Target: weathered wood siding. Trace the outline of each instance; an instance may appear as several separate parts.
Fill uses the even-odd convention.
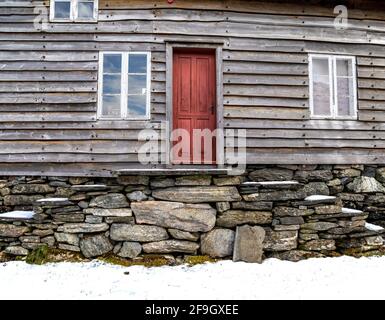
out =
[[[49,23],[46,31],[36,30],[33,23],[38,14],[37,8],[41,6],[49,11],[49,1],[0,1],[0,174],[82,174],[109,175],[109,170],[137,166],[137,152],[142,142],[137,141],[137,132],[144,128],[159,129],[161,120],[166,120],[166,70],[165,39],[204,42],[223,42],[224,110],[224,127],[230,129],[247,128],[248,163],[258,164],[361,163],[385,163],[385,11],[355,8],[349,10],[349,30],[336,30],[333,24],[335,17],[332,5],[326,6],[250,1],[190,1],[177,0],[171,5],[165,0],[150,1],[138,0],[99,0],[99,23]],[[104,50],[148,50],[152,52],[151,121],[96,121],[97,98],[98,52]],[[356,121],[310,120],[309,109],[308,53],[335,53],[357,56],[359,113]]]

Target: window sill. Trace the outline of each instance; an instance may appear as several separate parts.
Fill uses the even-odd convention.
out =
[[[359,119],[356,117],[330,117],[316,116],[312,116],[311,115],[310,120],[324,120],[345,121],[349,120],[352,121],[356,121]]]
[[[79,23],[90,23],[97,24],[98,22],[98,20],[97,19],[83,20],[78,20],[60,19],[50,19],[50,23],[74,23],[72,24]]]
[[[96,121],[133,121],[137,122],[138,121],[148,122],[152,119],[148,118],[97,118]]]

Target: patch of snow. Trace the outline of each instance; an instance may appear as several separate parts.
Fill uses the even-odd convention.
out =
[[[363,212],[363,211],[355,209],[347,208],[342,208],[342,213],[347,214],[362,214]]]
[[[68,198],[44,198],[46,199],[41,199],[35,201],[37,202],[63,202],[68,201]]]
[[[303,200],[308,201],[314,201],[329,200],[336,199],[336,197],[334,196],[318,195],[312,195],[307,197]]]
[[[0,214],[0,218],[11,219],[32,219],[35,214],[33,211],[11,211],[13,212],[8,212]]]
[[[385,293],[382,289],[385,284],[385,257],[359,258],[346,257],[310,259],[296,263],[274,259],[267,259],[261,265],[224,261],[214,264],[207,264],[191,267],[185,266],[146,268],[141,266],[125,267],[106,264],[94,261],[87,263],[67,263],[49,264],[41,266],[31,265],[19,261],[0,264],[0,283],[5,290],[0,290],[0,299],[154,299],[159,300],[168,299],[205,300],[230,299],[327,299],[385,299]]]
[[[241,185],[296,185],[300,183],[297,181],[267,181],[265,182],[245,182]]]
[[[384,230],[384,228],[380,226],[369,223],[366,223],[365,226],[365,228],[371,231],[380,231]]]

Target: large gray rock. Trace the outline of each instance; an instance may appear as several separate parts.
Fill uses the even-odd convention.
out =
[[[4,251],[4,253],[11,255],[18,256],[27,256],[29,252],[28,250],[22,247],[18,246],[8,246]]]
[[[105,223],[97,224],[77,223],[69,223],[59,227],[58,230],[59,232],[70,233],[91,233],[102,232],[107,231],[109,227],[108,224]]]
[[[164,241],[155,242],[147,243],[143,244],[143,251],[146,253],[176,253],[174,252],[183,253],[194,254],[199,249],[199,245],[197,243],[193,242],[178,240],[166,240]]]
[[[257,225],[262,224],[268,224],[272,222],[272,212],[256,211],[229,210],[218,216],[216,223],[216,225],[221,227],[232,228],[239,225],[246,224]]]
[[[109,252],[113,249],[113,246],[108,239],[108,238],[103,235],[95,235],[97,236],[87,237],[81,239],[80,244],[80,248],[82,253],[86,258],[90,258],[100,256]]]
[[[170,234],[173,238],[181,240],[196,241],[199,239],[199,233],[193,233],[179,230],[175,229],[168,229],[169,234]]]
[[[118,208],[122,208],[129,207],[129,204],[126,197],[122,194],[116,193],[110,193],[112,194],[102,195],[97,197],[93,199],[90,203],[90,207],[96,207],[109,209]]]
[[[362,177],[355,178],[354,181],[347,185],[348,189],[357,193],[380,193],[385,192],[385,187],[373,177],[362,176]]]
[[[19,226],[8,224],[0,224],[0,237],[3,237],[16,238],[21,236],[28,232],[29,232],[29,228],[24,226]]]
[[[131,217],[132,215],[132,210],[127,208],[115,209],[110,209],[92,208],[88,208],[84,210],[84,213],[102,217]]]
[[[131,258],[131,259],[135,258],[140,254],[142,250],[142,246],[140,243],[136,242],[124,242],[121,248],[117,254],[119,256],[125,258]]]
[[[44,194],[51,193],[55,192],[55,188],[52,187],[47,184],[20,184],[13,187],[12,192],[14,194]]]
[[[195,176],[185,176],[177,177],[175,181],[175,185],[178,186],[209,186],[211,183],[211,176],[197,175],[193,175]]]
[[[79,244],[79,239],[78,235],[69,233],[65,233],[55,232],[54,236],[57,242],[70,244],[71,245],[78,246]]]
[[[266,234],[264,242],[264,249],[268,251],[285,251],[295,249],[297,248],[298,232],[296,231],[267,231]]]
[[[200,187],[177,187],[157,190],[153,191],[153,197],[161,200],[191,203],[220,202],[233,201],[240,201],[241,198],[236,187],[227,187],[205,186]]]
[[[250,173],[250,178],[254,181],[285,181],[292,180],[293,176],[293,171],[288,169],[270,168],[264,168],[266,169],[261,169],[254,171]]]
[[[201,240],[201,250],[202,254],[207,255],[211,257],[218,258],[230,256],[233,254],[233,250],[235,237],[235,231],[228,229],[215,229],[206,234],[202,235]]]
[[[159,241],[167,239],[169,238],[167,232],[164,228],[157,226],[137,225],[123,224],[112,224],[110,230],[110,238],[115,241],[147,242]]]
[[[236,232],[235,240],[233,257],[233,261],[243,261],[253,263],[261,263],[263,254],[263,243],[265,236],[265,231],[262,227],[245,225],[243,226],[237,227]]]
[[[215,223],[216,210],[207,204],[185,204],[177,202],[155,201],[145,201],[147,202],[132,203],[131,206],[138,224],[147,224],[160,226],[168,228],[172,228],[192,232],[205,232],[209,231],[214,227]]]

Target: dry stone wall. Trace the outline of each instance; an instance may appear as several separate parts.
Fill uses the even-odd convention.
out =
[[[4,177],[0,180],[0,251],[7,256],[25,256],[32,250],[44,246],[81,253],[86,259],[107,255],[115,255],[125,259],[135,259],[147,255],[171,255],[177,260],[192,255],[206,255],[213,258],[252,262],[259,262],[268,257],[296,261],[307,258],[346,255],[377,255],[385,253],[383,236],[385,224],[385,167],[367,166],[258,166],[250,167],[243,176],[217,176],[213,175],[185,176],[121,176],[116,178]]]

